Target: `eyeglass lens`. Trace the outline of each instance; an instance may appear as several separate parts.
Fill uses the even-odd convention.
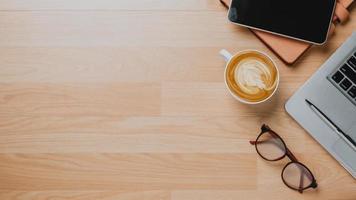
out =
[[[298,163],[294,162],[290,162],[285,168],[282,174],[282,178],[283,178],[285,183],[289,186],[297,190],[301,190],[311,185],[313,180],[312,175],[309,170],[302,165]]]
[[[259,137],[256,144],[257,151],[259,152],[261,156],[268,160],[275,160],[283,157],[286,153],[286,149],[285,145],[281,139],[277,136],[274,134],[270,132],[266,132],[259,136]]]

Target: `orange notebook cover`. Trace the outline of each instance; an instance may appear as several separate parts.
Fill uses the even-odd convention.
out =
[[[276,35],[269,33],[251,29],[252,32],[268,47],[282,60],[286,63],[290,65],[294,64],[312,45],[312,44],[292,39]],[[335,24],[344,22],[348,19],[349,15],[347,8],[352,4],[353,0],[338,0],[336,5],[334,14],[333,23],[330,27],[329,36],[333,33],[335,28]],[[227,9],[230,4],[230,0],[219,0]]]

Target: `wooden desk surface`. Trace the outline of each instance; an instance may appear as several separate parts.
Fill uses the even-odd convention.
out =
[[[356,181],[294,121],[285,112],[284,103],[356,28],[356,10],[352,11],[350,22],[339,27],[327,46],[313,48],[293,67],[287,67],[247,30],[229,24],[226,19],[226,13],[217,0],[53,0],[0,0],[0,200],[45,200],[50,199],[91,200],[205,200],[260,199],[329,199],[356,200]],[[272,56],[278,64],[281,74],[280,90],[272,102],[264,106],[251,107],[238,103],[228,94],[223,82],[224,60],[217,54],[222,47],[234,52],[249,48],[262,50]],[[285,187],[280,178],[280,173],[287,160],[272,164],[260,159],[247,140],[256,138],[261,123],[267,123],[281,135],[299,159],[312,169],[319,183],[319,189],[300,194]]]

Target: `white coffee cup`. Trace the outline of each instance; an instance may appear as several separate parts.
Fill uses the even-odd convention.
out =
[[[227,63],[225,68],[224,77],[225,84],[230,93],[234,98],[242,103],[251,105],[260,104],[264,102],[267,102],[276,92],[278,88],[279,84],[279,72],[278,68],[276,64],[271,57],[264,53],[260,51],[256,50],[247,50],[241,51],[233,55],[223,48],[219,53],[222,55],[226,62]],[[228,68],[230,64],[230,62],[234,60],[238,57],[247,53],[248,52],[255,52],[259,54],[272,63],[273,63],[273,67],[276,69],[276,73],[275,86],[272,93],[267,97],[259,101],[249,101],[240,97],[229,87],[227,78]]]

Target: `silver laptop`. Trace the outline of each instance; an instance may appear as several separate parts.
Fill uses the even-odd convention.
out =
[[[288,101],[285,106],[287,112],[319,142],[355,179],[356,177],[356,31],[352,35],[320,68]]]

